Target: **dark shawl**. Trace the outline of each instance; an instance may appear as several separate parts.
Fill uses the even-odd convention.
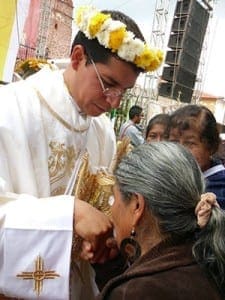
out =
[[[141,257],[123,274],[109,281],[97,299],[100,300],[151,300],[221,300],[222,298],[219,294],[214,284],[207,277],[203,271],[195,262],[192,256],[191,244],[172,245],[168,242],[163,242],[152,249],[147,253]]]

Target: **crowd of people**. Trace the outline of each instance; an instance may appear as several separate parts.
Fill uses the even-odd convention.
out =
[[[143,139],[142,143],[149,143],[159,141],[169,141],[179,143],[188,148],[197,161],[202,171],[206,181],[206,191],[216,193],[218,203],[220,204],[221,208],[225,209],[225,167],[223,159],[219,152],[220,148],[223,143],[218,129],[218,125],[212,112],[206,107],[202,105],[190,104],[181,107],[169,114],[163,113],[155,115],[150,119],[143,134],[142,132]],[[132,123],[133,128],[136,124]],[[132,138],[132,137],[127,134],[128,137]],[[122,139],[120,135],[118,139]],[[134,109],[132,106],[130,110]]]
[[[222,300],[225,295],[225,167],[215,156],[220,144],[219,134],[214,116],[206,107],[198,105],[186,105],[169,115],[162,114],[152,117],[145,131],[139,126],[143,117],[143,109],[137,105],[131,107],[128,122],[121,127],[120,138],[123,142],[127,136],[133,149],[126,152],[128,144],[118,152],[114,130],[110,121],[104,113],[119,106],[124,92],[133,86],[140,73],[157,69],[163,61],[161,50],[149,48],[136,22],[120,11],[108,10],[100,11],[86,5],[77,11],[75,20],[79,30],[73,41],[69,64],[65,70],[52,70],[47,66],[25,80],[8,84],[0,88],[0,97],[3,99],[0,114],[0,299],[92,300],[147,299],[153,300],[170,299]],[[107,202],[109,215],[89,203],[89,196],[102,205],[103,194],[108,196]],[[95,277],[107,273],[107,282],[100,286]],[[114,275],[108,261],[119,265]],[[84,183],[87,178],[92,181],[93,191]],[[89,171],[81,175],[86,161]],[[77,186],[81,189],[82,194],[77,192]],[[82,200],[76,195],[83,195]],[[102,268],[95,268],[100,263]]]

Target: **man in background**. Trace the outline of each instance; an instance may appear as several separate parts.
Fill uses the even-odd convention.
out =
[[[122,125],[120,129],[119,136],[120,141],[122,139],[126,136],[130,138],[130,141],[133,146],[137,146],[144,143],[144,140],[141,129],[139,125],[143,116],[143,111],[142,107],[138,106],[139,105],[135,105],[131,107],[129,111],[129,120],[123,124]]]

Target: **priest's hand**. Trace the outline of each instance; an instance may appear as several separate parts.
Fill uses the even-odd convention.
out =
[[[86,254],[86,259],[92,260],[95,262],[103,262],[107,259],[109,255],[110,249],[107,245],[106,241],[113,235],[113,226],[111,220],[106,215],[95,208],[86,202],[78,199],[76,199],[75,203],[74,224],[75,222],[74,228],[76,236],[77,235],[83,239],[81,257],[85,258],[85,252]]]

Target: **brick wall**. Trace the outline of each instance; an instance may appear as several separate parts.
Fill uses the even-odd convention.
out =
[[[71,40],[72,30],[72,19],[73,9],[72,0],[56,0],[52,1],[52,5],[53,4],[51,12],[51,20],[50,18],[48,33],[46,46],[48,53],[48,58],[64,58],[70,55]]]
[[[39,31],[37,51],[37,56],[51,58],[67,58],[70,54],[71,41],[72,29],[73,7],[72,0],[50,0],[52,1],[41,0],[41,15],[39,27]]]

